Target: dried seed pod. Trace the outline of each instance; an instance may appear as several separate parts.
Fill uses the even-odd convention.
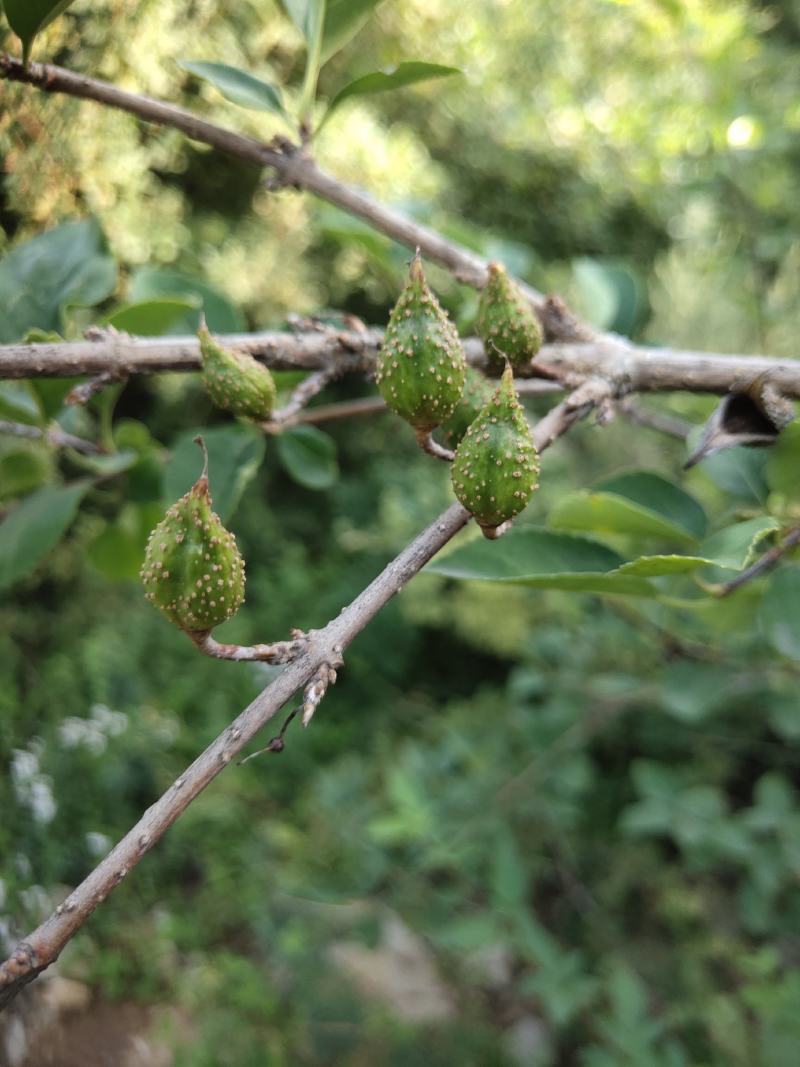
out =
[[[464,388],[458,404],[452,414],[442,424],[439,429],[439,434],[443,443],[452,449],[461,441],[467,429],[493,395],[493,388],[481,372],[467,365]]]
[[[266,420],[271,416],[275,402],[276,388],[274,380],[269,370],[248,354],[223,348],[211,336],[204,322],[198,332],[203,366],[202,377],[204,386],[214,404],[234,414],[260,420]]]
[[[244,599],[244,563],[233,537],[213,511],[207,476],[208,458],[202,438],[196,438],[205,453],[205,464],[201,475],[189,492],[169,508],[164,518],[151,532],[140,576],[145,587],[147,599],[160,608],[175,625],[186,631],[207,631],[227,620],[237,611]]]
[[[538,318],[526,298],[500,263],[489,263],[487,283],[481,293],[475,330],[484,342],[489,370],[494,373],[500,373],[504,366],[503,355],[507,356],[513,367],[522,366],[536,355],[542,345],[542,331]]]
[[[456,451],[451,470],[452,483],[456,497],[473,515],[487,537],[493,537],[497,528],[525,508],[538,484],[539,461],[525,415],[514,388],[511,368],[507,367],[493,396],[467,430]]]
[[[428,432],[438,425],[452,413],[458,403],[463,388],[466,364],[463,349],[455,327],[427,285],[418,253],[412,261],[408,281],[390,315],[383,346],[378,358],[375,378],[380,392],[389,407],[419,431]]]

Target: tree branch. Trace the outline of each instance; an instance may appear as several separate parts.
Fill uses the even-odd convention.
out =
[[[26,69],[21,62],[3,53],[0,57],[0,77],[32,85],[46,91],[95,101],[130,113],[144,120],[180,130],[190,138],[257,165],[271,167],[284,184],[308,191],[351,214],[364,220],[376,229],[412,249],[419,248],[425,257],[448,269],[458,280],[481,289],[487,280],[487,261],[464,247],[378,203],[361,190],[348,186],[322,171],[304,150],[280,138],[266,144],[216,125],[185,109],[120,89],[111,84],[55,66],[31,62]],[[546,318],[544,296],[532,287],[520,282],[524,292]]]
[[[0,379],[17,379],[41,377],[66,377],[115,373],[123,376],[171,371],[198,371],[202,367],[197,336],[148,338],[122,334],[99,341],[93,340],[0,345]],[[372,369],[383,334],[379,329],[330,334],[317,331],[297,332],[266,331],[258,333],[219,335],[220,343],[237,348],[259,359],[271,368],[314,371],[341,364],[343,373]]]
[[[143,815],[137,823],[46,921],[23,940],[0,968],[0,1011],[12,1000],[17,993],[55,961],[66,944],[83,925],[95,909],[146,854],[192,802],[300,688],[304,688],[303,717],[307,723],[328,687],[334,680],[345,649],[377,613],[469,522],[470,514],[455,502],[421,533],[329,624],[307,635],[304,650],[286,666],[282,673],[230,724]],[[592,407],[585,397],[578,409],[572,396],[559,404],[540,421],[533,434],[538,451],[542,451]]]
[[[616,397],[632,392],[683,390],[719,394],[744,389],[756,379],[766,379],[778,392],[788,397],[800,397],[800,361],[759,355],[730,355],[638,346],[620,337],[594,341],[545,344],[531,364],[516,370],[519,378],[534,377],[529,387],[520,382],[521,391],[532,393],[556,392],[594,376],[613,382]],[[107,340],[0,345],[0,380],[116,373],[122,376],[170,371],[198,371],[201,365],[198,339],[194,336],[153,338],[122,335]],[[220,343],[247,352],[273,369],[332,370],[332,374],[372,373],[383,335],[380,329],[331,333],[313,330],[293,333],[274,331],[219,336]],[[485,354],[479,338],[463,340],[467,361],[475,367],[485,367]]]
[[[451,271],[457,279],[481,289],[487,279],[487,263],[482,257],[375,201],[360,190],[348,186],[320,170],[302,149],[278,138],[268,145],[211,123],[182,108],[119,89],[113,85],[54,66],[32,63],[26,68],[17,60],[0,54],[0,77],[112,106],[149,121],[181,130],[189,137],[256,164],[273,168],[284,183],[309,191],[353,215]],[[629,391],[675,389],[721,393],[747,385],[760,373],[768,374],[773,385],[787,396],[800,396],[800,365],[789,360],[779,361],[763,357],[711,356],[703,353],[638,348],[613,335],[598,335],[573,315],[557,298],[545,299],[536,289],[518,282],[541,316],[547,336],[564,340],[561,346],[551,346],[536,359],[536,366],[575,386],[577,380],[597,375],[616,382],[618,396]],[[116,362],[103,364],[89,354],[73,352],[73,359],[83,359],[83,370],[73,365],[71,372],[50,369],[50,374],[101,373],[110,367],[129,373],[157,369],[185,369],[186,364],[196,367],[196,342],[181,347],[157,341],[149,343],[149,367],[125,362],[126,343],[116,342]],[[323,333],[306,340],[305,352],[291,350],[290,366],[320,369],[320,350],[331,344],[331,337]],[[264,348],[250,353],[280,366],[280,352],[286,352],[286,342],[265,337]],[[15,367],[10,352],[0,370],[1,377],[26,377],[48,371]],[[354,350],[364,352],[369,342],[363,334]],[[23,353],[23,364],[31,358]]]

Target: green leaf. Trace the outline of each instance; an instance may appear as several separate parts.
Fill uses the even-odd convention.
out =
[[[44,330],[34,327],[27,331],[22,339],[22,343],[29,344],[47,343],[51,342],[58,343],[62,342],[64,338],[59,332],[51,330]]]
[[[284,10],[306,41],[307,45],[311,45],[315,34],[318,21],[322,21],[320,17],[324,5],[318,0],[279,0]]]
[[[493,911],[487,910],[455,919],[437,930],[435,936],[438,943],[449,949],[461,952],[468,952],[496,942],[498,937],[498,918]]]
[[[616,495],[583,490],[566,495],[551,512],[547,519],[552,527],[561,529],[631,535],[638,537],[652,537],[692,544],[696,540],[683,530],[655,513]]]
[[[322,62],[322,48],[324,24],[326,12],[326,0],[305,0],[306,15],[304,35],[307,42],[307,56],[299,107],[301,121],[306,121],[316,97],[319,72]]]
[[[217,89],[225,99],[236,105],[250,109],[271,112],[285,117],[286,113],[279,88],[240,69],[223,63],[184,60],[177,63],[181,68],[207,81]]]
[[[763,505],[769,495],[766,477],[767,450],[737,446],[705,458],[699,468],[717,487],[745,501]]]
[[[138,453],[130,448],[106,455],[84,455],[80,457],[80,463],[82,467],[106,478],[112,477],[131,469],[138,461]]]
[[[513,837],[509,831],[499,833],[495,843],[491,882],[491,897],[493,912],[512,911],[525,908],[528,883],[528,875]]]
[[[766,476],[770,489],[793,498],[800,496],[800,424],[794,423],[783,429],[770,449],[766,464]]]
[[[572,262],[573,277],[585,316],[594,326],[630,337],[647,312],[646,286],[630,266],[604,257],[596,258],[582,257]]]
[[[105,323],[121,331],[140,336],[160,336],[166,334],[188,315],[198,312],[202,301],[196,296],[182,298],[174,297],[162,297],[125,305],[119,308],[106,318]]]
[[[23,42],[23,58],[26,65],[30,57],[31,46],[35,36],[71,5],[72,0],[26,0],[4,0],[4,8],[10,27]]]
[[[733,691],[741,691],[741,679],[737,679],[730,669],[713,664],[688,660],[678,660],[668,665],[664,671],[662,683],[662,702],[666,711],[682,721],[693,723],[700,722],[723,704],[727,704]]]
[[[85,379],[79,376],[67,378],[40,378],[29,380],[28,385],[38,404],[43,418],[43,422],[53,420],[64,412],[65,398],[74,386]],[[77,417],[77,413],[73,407],[71,410],[73,417]]]
[[[719,531],[712,535],[700,546],[699,553],[716,566],[733,570],[741,570],[751,562],[759,545],[769,533],[779,528],[781,524],[772,516],[758,516],[758,517],[734,524]]]
[[[122,451],[134,451],[136,458],[129,470],[125,486],[125,493],[128,501],[139,503],[161,502],[164,498],[163,485],[163,474],[165,458],[165,451],[159,443],[153,439],[148,429],[143,423],[130,419],[119,419],[114,424],[114,444]]]
[[[143,506],[126,503],[113,523],[109,523],[89,547],[88,556],[95,567],[106,577],[112,580],[137,579],[143,561],[149,533],[164,515],[161,505],[148,504]]]
[[[693,497],[659,475],[648,472],[632,472],[600,484],[595,491],[584,490],[568,495],[559,502],[549,515],[549,525],[559,528],[658,538],[692,544],[705,533],[706,519],[704,511]]]
[[[572,266],[573,275],[580,297],[581,311],[591,324],[601,329],[608,329],[617,317],[619,300],[616,288],[603,263],[588,257],[582,257],[573,261]]]
[[[686,573],[701,567],[710,567],[739,571],[751,562],[761,541],[781,525],[774,517],[760,516],[731,526],[717,532],[701,544],[696,555],[647,555],[622,565],[619,569],[619,573],[649,577]]]
[[[423,81],[451,76],[463,73],[457,68],[418,61],[402,62],[397,67],[371,73],[354,80],[341,89],[333,98],[326,113],[325,120],[346,100],[354,96],[375,94],[397,89]]]
[[[109,296],[116,286],[117,268],[108,251],[104,237],[96,220],[88,219],[58,226],[14,248],[0,263],[0,343],[10,343],[23,337],[32,328],[61,331],[63,310],[69,306],[94,306]]]
[[[244,317],[225,295],[218,289],[201,279],[174,271],[144,267],[136,271],[131,279],[130,300],[137,303],[165,297],[182,298],[194,306],[183,317],[175,321],[166,332],[169,336],[196,332],[200,322],[200,310],[204,313],[209,329],[217,333],[236,333],[245,330]]]
[[[186,493],[198,478],[202,468],[201,451],[192,439],[200,433],[204,439],[209,453],[209,482],[213,500],[213,506],[222,521],[226,522],[234,512],[244,490],[255,475],[264,457],[266,447],[264,435],[249,426],[235,425],[192,430],[179,437],[164,473],[164,491],[168,502],[172,503]]]
[[[773,575],[768,588],[762,600],[759,613],[759,620],[762,631],[770,644],[783,655],[795,661],[800,661],[800,569],[795,567],[783,567]]]
[[[644,577],[656,577],[687,573],[701,566],[709,565],[709,560],[700,556],[672,554],[658,554],[643,556],[622,565],[619,569],[619,573]]]
[[[654,596],[657,590],[641,577],[617,573],[623,561],[619,555],[601,543],[587,538],[534,527],[522,527],[510,531],[497,543],[482,539],[473,541],[428,566],[427,571],[454,578],[491,581],[545,588],[595,593],[616,593],[641,596]]]
[[[12,421],[25,423],[31,425],[39,425],[42,420],[41,411],[29,382],[0,382],[0,417],[8,419]]]
[[[363,26],[376,6],[382,0],[327,0],[323,36],[321,62],[325,62],[348,43]]]
[[[284,431],[277,439],[279,457],[286,471],[296,482],[307,488],[317,490],[330,488],[338,479],[338,466],[335,442],[330,436],[313,426],[298,426]]]
[[[24,496],[51,479],[53,464],[46,447],[37,442],[21,443],[20,447],[3,450],[4,440],[0,445],[0,500],[9,500]]]
[[[72,521],[82,498],[89,487],[89,481],[80,481],[67,486],[42,488],[24,499],[0,524],[0,589],[8,587],[34,569],[37,564],[56,544]]]
[[[648,471],[632,471],[603,481],[596,486],[598,490],[619,495],[660,515],[683,529],[691,536],[701,538],[706,534],[707,518],[702,507],[694,497],[677,485],[657,473]]]

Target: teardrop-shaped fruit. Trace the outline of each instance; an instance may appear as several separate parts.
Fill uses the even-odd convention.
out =
[[[496,528],[519,513],[526,507],[537,484],[539,468],[538,457],[525,415],[514,388],[511,368],[507,366],[496,392],[468,428],[456,451],[451,470],[452,483],[456,497],[473,515],[487,536],[492,537]]]
[[[408,281],[390,315],[383,346],[378,358],[375,378],[380,392],[389,407],[419,431],[428,432],[445,420],[455,409],[463,389],[466,363],[462,346],[456,329],[426,283],[419,254],[412,261]]]
[[[542,330],[536,315],[527,299],[500,263],[492,262],[488,268],[488,281],[481,293],[475,330],[484,342],[489,370],[497,374],[504,368],[503,354],[515,368],[526,363],[536,355],[542,345]]]
[[[450,448],[454,448],[461,441],[467,429],[493,395],[493,387],[482,373],[467,364],[464,388],[460,399],[453,413],[441,425],[438,432],[442,442]]]
[[[164,518],[151,532],[140,576],[144,584],[147,598],[181,629],[189,631],[206,631],[224,622],[237,611],[244,599],[244,563],[233,536],[223,525],[213,510],[208,484],[206,456],[203,472],[192,488],[168,510]],[[205,451],[202,439],[196,438]]]
[[[234,414],[260,420],[267,420],[272,414],[276,393],[275,382],[269,370],[248,354],[224,348],[214,341],[204,323],[198,332],[203,366],[202,377],[204,386],[214,404]]]

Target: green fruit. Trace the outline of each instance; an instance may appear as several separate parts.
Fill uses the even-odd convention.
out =
[[[443,443],[452,448],[460,442],[470,425],[493,395],[493,388],[481,372],[467,365],[464,388],[460,399],[454,411],[438,430]]]
[[[539,469],[538,457],[525,415],[514,388],[511,368],[507,367],[496,392],[468,428],[456,451],[451,470],[452,483],[456,497],[473,515],[487,536],[492,537],[497,527],[521,512],[526,507],[537,484]]]
[[[489,370],[495,373],[501,372],[504,366],[503,355],[507,357],[513,367],[519,367],[530,361],[538,352],[542,343],[542,330],[536,315],[524,295],[499,263],[490,263],[488,281],[481,294],[476,325],[477,333],[484,342]]]
[[[244,599],[244,563],[232,534],[226,530],[213,510],[208,484],[207,455],[203,472],[189,492],[169,508],[164,518],[151,532],[140,576],[144,584],[147,599],[159,607],[174,624],[186,631],[207,631],[227,620],[237,611]],[[202,439],[196,438],[205,450]]]
[[[225,349],[215,342],[204,323],[198,332],[203,366],[202,377],[204,386],[214,404],[234,414],[260,420],[269,420],[273,410],[276,394],[276,386],[269,370],[248,354]]]
[[[390,315],[383,346],[378,358],[375,378],[380,392],[389,407],[420,432],[429,432],[449,416],[457,405],[463,389],[466,365],[463,349],[456,329],[426,283],[419,254],[411,262],[409,279]]]

